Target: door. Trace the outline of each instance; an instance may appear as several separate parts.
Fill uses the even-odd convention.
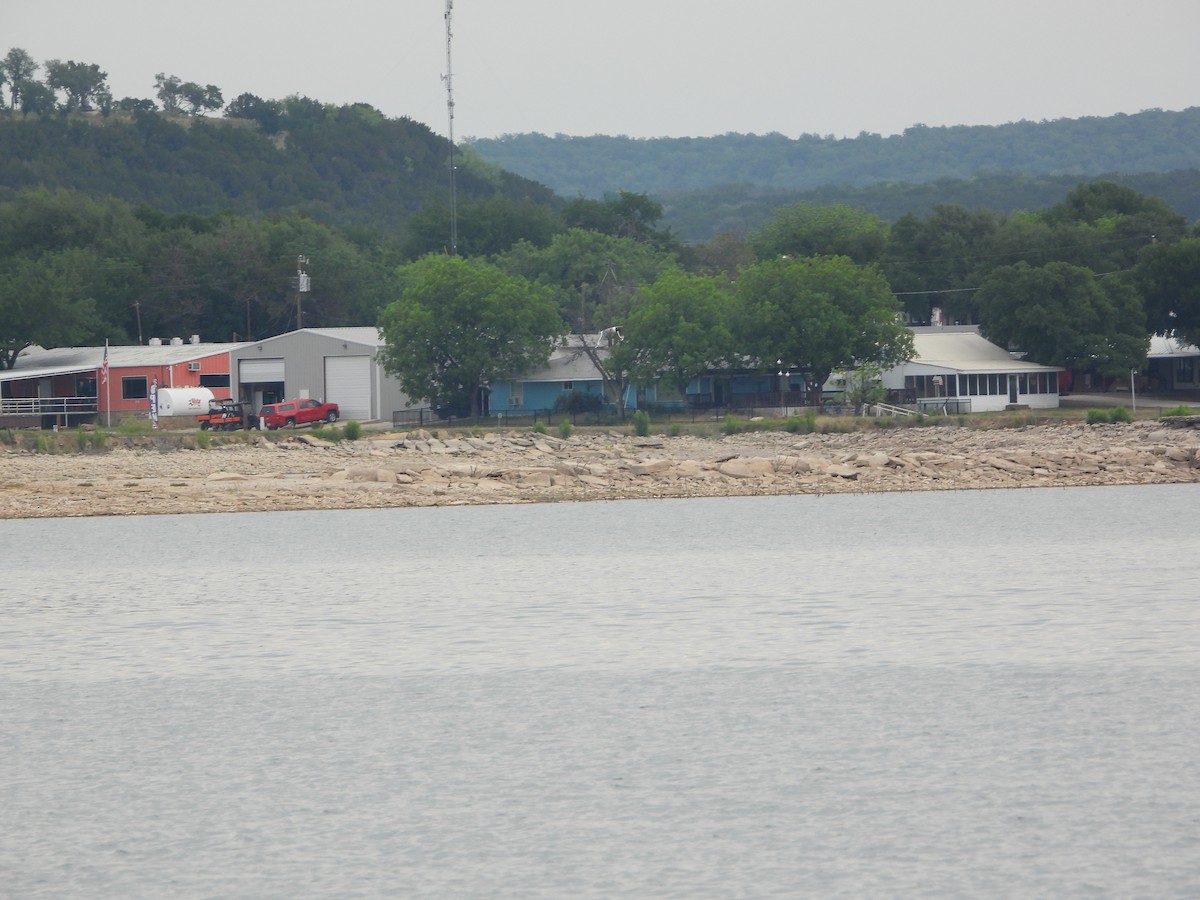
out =
[[[1008,382],[1009,404],[1016,404],[1018,401],[1018,397],[1017,388],[1018,384],[1016,375],[1008,375]]]
[[[339,404],[339,416],[343,419],[368,420],[373,418],[371,414],[371,356],[357,356],[325,357],[325,401]]]

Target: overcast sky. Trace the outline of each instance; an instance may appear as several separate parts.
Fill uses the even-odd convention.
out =
[[[828,0],[818,3],[801,0],[454,0],[452,49],[456,139],[528,132],[577,135],[706,136],[731,132],[853,136],[863,131],[892,134],[914,125],[986,124],[1136,112],[1153,107],[1176,110],[1200,104],[1200,2],[1194,0]],[[296,93],[329,103],[367,102],[391,117],[407,116],[447,134],[445,0],[241,2],[180,3],[169,0],[61,0],[48,4],[13,2],[3,18],[4,45],[26,49],[38,62],[54,58],[100,64],[114,97],[153,97],[156,72],[219,87],[227,102],[244,91],[275,100]]]

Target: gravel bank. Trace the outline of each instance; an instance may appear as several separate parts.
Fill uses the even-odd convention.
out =
[[[190,450],[118,449],[87,453],[45,454],[9,448],[0,453],[0,518],[126,515],[421,506],[684,497],[1200,482],[1200,429],[1168,426],[1159,421],[1111,425],[1062,424],[988,430],[948,426],[805,435],[763,432],[711,438],[689,436],[640,438],[615,432],[578,434],[568,439],[528,432],[506,432],[439,440],[426,433],[371,434],[357,442],[327,443],[301,432],[277,441],[254,435],[249,443]]]

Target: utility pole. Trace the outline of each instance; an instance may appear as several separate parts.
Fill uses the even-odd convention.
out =
[[[306,273],[305,268],[308,262],[308,258],[300,254],[297,258],[296,297],[296,330],[303,329],[302,319],[303,315],[302,308],[302,297],[303,293],[310,291],[310,278]]]
[[[449,253],[452,257],[457,255],[457,239],[456,176],[454,134],[454,113],[452,56],[451,52],[452,36],[452,26],[451,22],[453,5],[453,0],[446,0],[445,22],[447,67],[444,79],[446,83],[447,97],[449,156],[450,216],[450,242]]]

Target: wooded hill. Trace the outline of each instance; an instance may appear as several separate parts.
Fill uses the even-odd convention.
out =
[[[598,197],[621,190],[647,193],[665,205],[665,222],[684,240],[698,243],[726,230],[745,234],[762,224],[774,209],[801,201],[849,204],[893,220],[908,212],[923,215],[938,204],[952,203],[1007,212],[1017,209],[1041,209],[1059,202],[1079,182],[1104,177],[1164,200],[1191,220],[1200,219],[1200,106],[1177,112],[1150,109],[1136,114],[986,126],[930,127],[918,124],[893,137],[865,133],[851,140],[807,134],[793,140],[780,134],[645,139],[605,136],[577,137],[524,134],[468,141],[471,150],[503,169],[537,179],[561,195]]]
[[[422,208],[448,206],[448,143],[426,126],[406,118],[389,119],[365,104],[336,107],[289,97],[278,130],[268,134],[247,119],[174,116],[157,111],[61,116],[7,116],[0,119],[0,201],[28,188],[68,189],[98,197],[109,196],[166,213],[259,215],[298,210],[325,224],[397,230]],[[498,196],[548,207],[560,205],[550,188],[473,159],[460,161],[455,187],[465,201]]]

